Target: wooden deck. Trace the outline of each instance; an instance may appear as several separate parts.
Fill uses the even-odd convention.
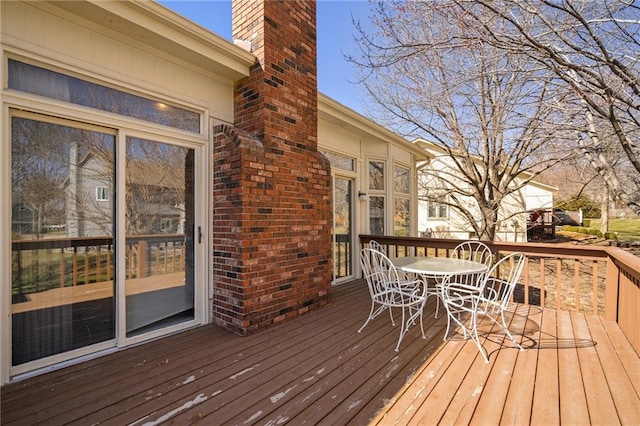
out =
[[[393,351],[399,331],[384,314],[373,322],[359,335],[356,331],[366,318],[370,304],[366,285],[361,281],[335,288],[332,305],[248,337],[239,337],[214,326],[201,327],[77,365],[4,386],[1,391],[1,425],[67,424],[90,425],[153,425],[162,423],[182,425],[198,422],[205,425],[286,424],[362,425],[367,424],[558,424],[583,425],[638,424],[640,417],[640,359],[615,323],[593,316],[518,305],[511,330],[526,329],[525,351],[520,351],[507,339],[491,333],[484,342],[492,361],[486,365],[473,343],[456,338],[443,342],[444,318],[433,319],[434,300],[430,300],[425,318],[426,341],[415,326],[406,336],[399,353]]]

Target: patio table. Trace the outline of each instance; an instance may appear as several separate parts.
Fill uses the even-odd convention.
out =
[[[468,260],[439,257],[409,256],[407,257],[399,257],[391,259],[392,263],[399,269],[405,272],[418,274],[424,278],[434,278],[440,282],[445,278],[451,275],[457,275],[476,274],[488,271],[488,266],[478,262]]]
[[[445,281],[445,279],[453,275],[460,276],[480,274],[489,270],[488,266],[482,263],[463,259],[438,257],[412,256],[391,258],[391,260],[395,267],[404,272],[419,275],[427,288],[432,288],[426,293],[436,295],[438,299],[435,315],[437,318],[440,302],[442,299],[441,290],[439,284]],[[429,278],[434,281],[429,282]]]

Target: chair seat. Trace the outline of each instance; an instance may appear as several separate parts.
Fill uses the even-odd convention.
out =
[[[378,294],[373,298],[380,303],[384,303],[391,307],[395,307],[400,308],[404,306],[411,306],[421,304],[425,302],[426,296],[419,294],[414,294],[409,292],[403,291],[394,290],[391,290]]]

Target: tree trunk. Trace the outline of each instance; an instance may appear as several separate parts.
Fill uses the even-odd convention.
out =
[[[624,189],[619,180],[613,167],[605,155],[606,150],[603,146],[598,136],[595,126],[593,116],[586,106],[586,116],[590,143],[588,146],[580,134],[578,138],[579,145],[588,160],[602,177],[607,188],[607,192],[615,199],[619,199],[625,203],[635,214],[640,215],[640,204],[636,201],[636,197]]]
[[[601,204],[601,221],[600,230],[603,235],[609,232],[609,216],[610,194],[608,188],[607,188]]]

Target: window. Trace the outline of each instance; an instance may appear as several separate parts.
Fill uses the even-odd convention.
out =
[[[14,89],[63,101],[135,118],[196,133],[200,133],[200,114],[155,100],[145,98],[135,95],[35,66],[9,59],[9,87]]]
[[[370,233],[373,235],[384,235],[385,227],[385,208],[386,204],[385,199],[385,163],[382,161],[369,161],[369,165],[368,186],[370,191],[375,192],[369,196],[369,211]]]
[[[408,168],[395,165],[394,170],[394,235],[402,237],[410,236],[410,171]]]
[[[328,152],[321,152],[329,161],[333,169],[334,168],[338,168],[343,170],[354,171],[355,169],[355,162],[353,158],[339,154]]]
[[[394,192],[409,195],[410,191],[410,183],[409,185],[410,177],[410,173],[409,169],[404,167],[398,166],[394,166]]]
[[[380,196],[371,196],[369,200],[369,211],[370,231],[372,235],[384,235],[384,229],[385,217],[384,213],[385,209],[385,198]]]
[[[377,190],[384,191],[385,187],[384,181],[385,177],[384,162],[380,161],[369,161],[369,190]]]
[[[444,195],[435,199],[428,200],[428,219],[447,219],[449,207],[446,203],[446,199]]]
[[[161,232],[166,233],[168,233],[172,231],[173,225],[172,227],[173,222],[171,218],[161,218],[160,226],[161,230]]]
[[[410,236],[410,213],[409,208],[410,204],[409,199],[400,198],[395,200],[394,211],[394,235],[400,237],[405,237]]]
[[[109,201],[109,188],[104,186],[100,186],[96,188],[96,200],[99,201]]]

